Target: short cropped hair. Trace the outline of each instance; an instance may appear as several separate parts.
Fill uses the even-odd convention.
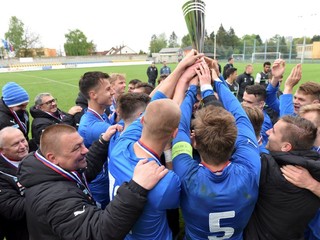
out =
[[[136,89],[142,88],[143,89],[143,93],[147,93],[145,94],[150,95],[153,90],[154,90],[154,88],[151,84],[143,82],[139,83],[135,86],[135,90]]]
[[[261,134],[262,125],[264,120],[264,116],[262,110],[255,106],[242,105],[242,106],[246,113],[253,127],[255,134],[256,137],[258,138]]]
[[[135,85],[143,81],[139,80],[140,79],[133,79],[131,80],[130,80],[128,84],[132,84]]]
[[[122,95],[121,95],[117,102],[119,113],[121,117],[124,121],[131,121],[135,120],[137,112],[143,112],[146,108],[147,104],[150,102],[151,98],[147,94],[143,93],[126,93]]]
[[[279,119],[287,123],[286,129],[281,130],[283,136],[282,137],[282,141],[285,141],[290,143],[292,147],[292,150],[308,150],[312,147],[317,136],[317,129],[314,124],[310,121],[303,118],[299,116],[295,116],[287,115]]]
[[[42,133],[40,139],[40,149],[41,153],[45,156],[47,153],[51,151],[56,153],[60,151],[61,149],[60,141],[63,136],[63,135],[72,133],[77,132],[76,128],[73,127],[69,125],[63,124],[55,124],[47,127],[45,129]]]
[[[53,96],[49,93],[42,93],[38,94],[35,98],[34,103],[35,101],[35,106],[38,106],[42,104],[42,98],[46,96]]]
[[[227,78],[231,75],[236,71],[237,71],[237,68],[234,68],[232,67],[226,70],[226,78]]]
[[[302,92],[307,95],[312,95],[314,99],[315,100],[319,100],[320,102],[320,84],[315,82],[310,81],[302,84],[298,87],[297,91]]]
[[[166,98],[164,99],[159,99],[155,101],[150,102],[147,107],[144,114],[142,135],[147,135],[157,141],[162,141],[160,140],[171,138],[174,131],[178,128],[180,120],[181,112],[179,105],[171,99]]]
[[[210,105],[206,107],[199,110],[195,113],[195,118],[192,122],[192,126],[195,133],[196,147],[201,157],[206,163],[211,164],[218,164],[226,162],[231,156],[234,149],[235,142],[237,137],[237,129],[234,117],[227,111],[221,107],[220,107]]]
[[[162,81],[168,77],[168,74],[161,74],[157,81],[158,86]]]
[[[267,66],[271,66],[271,62],[267,61],[268,62],[264,62],[263,67]]]
[[[87,72],[83,75],[79,81],[79,87],[80,91],[87,100],[91,97],[89,97],[89,92],[93,89],[97,87],[102,80],[103,79],[110,79],[110,76],[106,73],[101,72],[97,71],[93,71],[95,72]]]
[[[256,97],[257,97],[259,101],[265,101],[266,97],[266,90],[264,86],[259,84],[257,85],[250,85],[245,88],[245,92],[248,94],[252,94]]]

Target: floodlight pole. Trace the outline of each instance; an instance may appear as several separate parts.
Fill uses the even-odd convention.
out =
[[[304,61],[305,48],[306,42],[306,37],[304,34],[303,46],[302,47],[301,62],[302,64]]]
[[[214,59],[216,59],[216,38],[217,38],[215,33],[214,40]]]

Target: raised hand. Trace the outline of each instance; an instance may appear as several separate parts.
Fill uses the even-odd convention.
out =
[[[276,79],[281,79],[285,71],[285,61],[282,59],[279,59],[275,60],[272,66],[271,70],[272,76]]]
[[[302,77],[302,67],[300,63],[293,68],[290,74],[285,82],[284,93],[292,93],[293,88],[298,84]]]
[[[109,141],[111,137],[115,134],[116,131],[121,131],[123,130],[123,126],[119,125],[120,124],[117,124],[110,126],[102,135],[103,140],[108,141]]]
[[[196,62],[200,62],[204,56],[204,54],[202,53],[198,53],[196,50],[192,49],[182,60],[178,65],[177,67],[187,68],[188,67],[196,63]]]
[[[218,76],[220,75],[219,68],[217,60],[212,59],[207,57],[204,57],[205,61],[208,65],[209,69],[214,69]]]
[[[200,85],[208,84],[211,85],[211,77],[210,70],[206,62],[204,61],[202,61],[199,66],[199,69],[195,69],[196,72],[199,78]]]

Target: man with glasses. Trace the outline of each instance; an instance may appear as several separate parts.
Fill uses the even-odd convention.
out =
[[[29,101],[29,96],[25,89],[21,87],[21,86],[14,82],[8,82],[3,86],[2,91],[2,96],[0,102],[0,130],[8,126],[12,126],[22,131],[22,132],[28,141],[29,125],[29,114],[26,109]]]
[[[33,118],[32,125],[32,137],[38,146],[40,142],[40,137],[44,129],[50,125],[62,123],[70,125],[75,127],[74,115],[83,109],[79,106],[75,106],[71,107],[67,113],[59,109],[57,105],[57,99],[53,97],[50,93],[39,93],[35,98],[35,105],[30,108],[30,113]]]

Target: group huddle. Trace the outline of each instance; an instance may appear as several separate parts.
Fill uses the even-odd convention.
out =
[[[129,91],[125,93],[126,83],[125,74],[111,74],[95,71],[85,73],[79,81],[79,93],[75,106],[66,112],[58,108],[56,99],[49,93],[38,94],[30,110],[33,120],[31,126],[31,136],[29,140],[28,93],[16,83],[10,82],[3,87],[0,110],[0,239],[120,239],[212,239],[283,240],[320,239],[320,84],[315,82],[301,83],[293,97],[293,89],[303,77],[300,63],[294,67],[286,80],[282,94],[278,94],[281,81],[286,68],[284,60],[278,59],[270,67],[270,74],[266,74],[255,84],[247,84],[239,98],[229,77],[237,70],[232,65],[224,77],[220,72],[218,63],[192,49],[172,72],[163,77],[156,87],[154,80],[148,84],[135,79],[129,82]],[[184,228],[179,227],[182,219]]]

